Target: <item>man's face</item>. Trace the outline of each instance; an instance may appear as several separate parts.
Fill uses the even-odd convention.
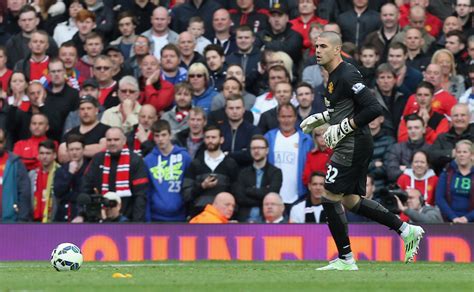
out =
[[[103,50],[103,43],[100,37],[97,38],[87,39],[84,45],[84,49],[89,56],[93,58],[94,58],[100,55]]]
[[[81,4],[77,2],[74,2],[70,4],[68,11],[70,17],[74,19],[77,17],[77,13],[84,8]],[[77,22],[76,23],[77,25]]]
[[[425,14],[417,14],[413,15],[412,13],[409,18],[410,22],[410,26],[414,28],[420,29],[420,30],[424,28],[425,24],[425,20],[426,18]]]
[[[155,9],[152,15],[151,19],[152,29],[157,33],[163,33],[167,31],[168,30],[168,26],[170,23],[170,18],[167,13],[166,9],[161,9],[157,8],[159,9]]]
[[[41,34],[37,33],[33,33],[29,43],[29,47],[33,55],[44,55],[49,46],[47,37]]]
[[[40,99],[40,97],[45,95],[45,90],[42,85],[37,83],[32,83],[34,84],[30,84],[27,91],[29,99],[33,104],[37,103],[38,99]]]
[[[236,36],[236,42],[237,46],[241,51],[245,52],[249,51],[252,47],[255,41],[255,37],[253,36],[252,32],[248,31],[237,31]]]
[[[56,158],[56,154],[55,151],[42,146],[40,146],[39,149],[38,155],[38,159],[42,166],[42,167],[47,168],[49,168]]]
[[[15,13],[20,11],[23,6],[26,5],[27,0],[8,0],[7,2],[7,6],[9,10]]]
[[[414,189],[411,189],[407,190],[408,195],[407,202],[407,207],[414,210],[417,210],[421,208],[420,199],[420,194],[418,190]]]
[[[283,215],[284,208],[284,204],[280,201],[278,197],[273,195],[266,195],[263,201],[263,214],[265,219],[269,221],[273,221],[278,219],[279,218]]]
[[[286,29],[288,21],[288,15],[286,14],[272,13],[269,18],[269,22],[272,30],[277,33],[283,32]]]
[[[296,121],[297,119],[296,115],[293,110],[288,107],[283,107],[280,111],[280,112],[278,116],[279,127],[282,132],[290,132],[294,130]]]
[[[422,87],[417,89],[415,94],[415,98],[417,102],[421,108],[430,108],[433,95],[432,94],[428,88],[427,88]]]
[[[458,37],[458,36],[453,35],[446,38],[446,42],[445,47],[455,55],[457,54],[464,49],[465,45],[462,43]]]
[[[367,177],[366,182],[366,193],[365,198],[368,199],[372,199],[375,191],[375,186],[372,179],[373,178]]]
[[[156,110],[151,106],[143,105],[139,113],[138,118],[139,125],[140,125],[145,129],[150,129],[152,125],[157,119],[157,117]]]
[[[147,78],[153,74],[156,71],[160,69],[160,64],[158,60],[153,55],[149,55],[144,58],[143,58],[142,62],[140,66],[141,70],[143,76]]]
[[[270,70],[268,76],[269,82],[268,80],[269,84],[270,91],[275,92],[277,84],[285,81],[288,82],[285,72],[281,70]]]
[[[150,50],[149,41],[144,37],[138,37],[135,42],[133,48],[136,56],[143,56],[148,54]]]
[[[131,17],[124,17],[126,18],[122,18],[118,23],[118,27],[121,34],[123,36],[127,37],[133,34],[135,31],[136,26],[133,23],[133,21]]]
[[[464,131],[468,128],[470,120],[469,108],[465,106],[454,106],[452,109],[451,115],[452,125],[453,128],[459,131]]]
[[[223,85],[223,95],[226,99],[235,94],[240,94],[241,92],[239,85],[236,81],[232,80],[227,80]]]
[[[322,66],[323,66],[331,62],[336,55],[340,54],[339,48],[337,46],[333,46],[328,39],[323,37],[319,36],[316,41],[315,47],[316,51],[315,51],[317,63]]]
[[[71,161],[80,161],[83,159],[84,155],[84,145],[79,142],[74,142],[67,145],[67,152],[69,157]]]
[[[106,133],[106,147],[111,153],[116,154],[120,152],[121,152],[126,141],[125,137],[120,130],[112,128],[113,129],[109,129]]]
[[[49,64],[49,71],[48,71],[51,81],[52,84],[56,86],[61,86],[65,84],[65,69],[62,63],[60,62],[53,62]]]
[[[116,202],[118,203],[117,204],[115,207],[106,207],[105,210],[106,218],[112,220],[118,218],[120,215],[121,203]]]
[[[178,41],[178,47],[182,56],[191,56],[194,52],[195,46],[195,42],[194,38],[191,33],[188,32],[184,32],[180,34]]]
[[[292,88],[290,84],[286,83],[280,83],[276,85],[275,93],[275,97],[279,105],[288,104],[290,101],[292,97]]]
[[[112,70],[112,63],[110,60],[102,59],[97,59],[94,64],[93,70],[94,76],[99,83],[104,83],[111,82],[112,80],[113,74],[111,68]]]
[[[230,14],[224,9],[219,9],[214,13],[212,22],[213,28],[215,32],[220,33],[229,31],[232,24],[231,17],[230,19]]]
[[[369,68],[373,68],[377,62],[379,58],[375,50],[373,49],[364,49],[361,54],[360,58],[362,63],[364,67]]]
[[[82,21],[77,21],[77,27],[80,35],[84,36],[90,33],[96,27],[96,23],[90,18],[87,18]]]
[[[226,197],[221,197],[220,199],[213,203],[213,205],[219,212],[221,214],[226,218],[229,219],[231,218],[234,212],[235,206],[235,199],[231,196],[224,196]]]
[[[134,102],[139,98],[140,92],[138,88],[137,88],[132,84],[126,83],[124,83],[119,85],[119,87],[118,96],[121,103],[128,99]]]
[[[379,88],[382,92],[391,92],[393,89],[397,81],[394,75],[390,72],[381,72],[376,79],[376,83]]]
[[[368,0],[353,0],[353,3],[354,7],[361,8],[367,7],[368,5]]]
[[[198,134],[202,133],[204,127],[206,123],[206,119],[205,118],[202,114],[198,114],[193,112],[190,112],[189,118],[188,121],[188,125],[192,134]]]
[[[153,133],[153,138],[155,143],[161,151],[168,149],[171,144],[171,134],[166,130],[161,131],[156,133]]]
[[[99,89],[92,86],[85,86],[87,87],[82,87],[80,91],[80,96],[84,96],[89,95],[97,99],[98,99],[100,91],[99,90]]]
[[[415,51],[422,48],[424,42],[420,31],[415,29],[410,29],[406,32],[405,37],[405,42],[404,42],[408,49],[408,50]]]
[[[77,62],[77,51],[75,47],[61,47],[59,50],[59,58],[63,62],[66,69],[70,69],[74,68]]]
[[[243,10],[247,10],[253,7],[254,5],[254,0],[237,0],[237,5]]]
[[[314,199],[321,199],[325,191],[324,186],[325,178],[320,176],[313,176],[311,179],[310,183],[308,184],[308,188],[311,195]]]
[[[37,27],[39,23],[39,19],[38,18],[35,14],[34,12],[25,12],[27,13],[22,13],[19,17],[18,23],[21,29],[24,33],[30,33],[36,30]]]
[[[180,60],[178,56],[175,51],[171,50],[163,50],[161,56],[161,66],[165,72],[173,72],[177,70],[179,66]]]
[[[423,122],[420,120],[411,120],[406,122],[407,128],[408,136],[411,141],[418,141],[422,139],[424,135],[425,131],[425,127],[423,126]]]
[[[298,5],[298,10],[300,15],[310,15],[314,14],[316,7],[313,0],[299,0]]]
[[[453,16],[450,16],[446,18],[443,25],[443,30],[444,34],[446,34],[451,31],[458,30],[462,30],[462,26],[461,23],[457,17]]]
[[[435,88],[436,89],[440,87],[442,80],[442,75],[441,68],[439,65],[435,64],[431,64],[429,65],[428,65],[424,73],[423,72],[424,78],[424,80],[431,83]]]
[[[120,68],[124,62],[124,58],[120,51],[118,52],[113,50],[109,50],[107,53],[107,55],[110,59],[115,67]]]
[[[240,100],[227,100],[226,102],[225,111],[226,115],[231,122],[238,122],[243,120],[244,112],[245,114],[245,109],[243,101],[243,100],[238,99]]]
[[[93,123],[97,120],[98,112],[98,108],[97,108],[93,105],[91,103],[87,102],[88,103],[84,103],[80,104],[79,109],[79,117],[82,125],[89,125]]]
[[[223,143],[223,139],[220,135],[220,134],[219,130],[209,130],[204,133],[204,142],[208,151],[216,151],[221,147],[219,146]]]
[[[30,125],[30,131],[33,137],[40,137],[45,136],[49,128],[48,121],[45,116],[39,115],[35,115],[31,118]]]
[[[212,51],[208,51],[205,56],[207,65],[211,71],[215,72],[221,69],[224,63],[225,59],[225,57],[224,56],[220,56],[217,51],[211,50]]]
[[[253,140],[250,144],[250,153],[254,162],[259,162],[263,161],[267,156],[269,151],[264,141],[259,139],[260,140]]]
[[[456,1],[455,10],[456,12],[459,17],[465,17],[469,15],[469,13],[472,13],[471,2],[471,0],[458,0]]]
[[[178,108],[185,109],[183,108],[188,108],[191,106],[192,102],[192,93],[187,90],[182,89],[175,93],[175,102]]]
[[[385,28],[392,28],[397,26],[398,24],[399,13],[396,7],[395,7],[391,5],[387,5],[382,7],[381,12],[381,20]]]
[[[241,67],[237,66],[229,66],[226,72],[228,74],[225,76],[229,77],[233,77],[240,81],[242,85],[243,84],[245,83],[245,77]]]
[[[388,62],[392,67],[393,69],[397,71],[401,69],[405,65],[407,57],[408,56],[404,54],[403,49],[394,49],[390,48],[388,52]]]

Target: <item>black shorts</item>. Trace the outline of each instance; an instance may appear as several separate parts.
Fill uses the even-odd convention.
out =
[[[342,165],[330,160],[327,170],[325,182],[325,189],[334,194],[340,194],[347,195],[356,194],[362,196],[366,194],[366,182],[368,170],[368,166],[373,153],[373,144],[372,139],[369,135],[370,139],[359,139],[355,144],[352,160],[349,166]]]

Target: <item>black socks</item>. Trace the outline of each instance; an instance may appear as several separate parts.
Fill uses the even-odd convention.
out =
[[[347,260],[352,258],[352,254],[348,235],[347,220],[343,207],[341,202],[335,202],[322,197],[322,205],[326,214],[329,227],[330,231],[335,242],[339,253],[339,258]]]
[[[366,217],[370,219],[386,226],[398,232],[403,223],[396,215],[390,212],[384,207],[379,203],[375,201],[366,199],[362,197],[359,202],[350,210],[355,213]]]

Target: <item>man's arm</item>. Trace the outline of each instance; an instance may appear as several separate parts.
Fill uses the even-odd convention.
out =
[[[145,164],[142,158],[137,155],[131,154],[134,161],[133,165],[131,165],[130,182],[131,191],[134,198],[132,221],[137,222],[144,222],[145,220],[146,208],[147,196],[146,192],[148,188],[148,178],[147,169]]]
[[[443,221],[440,211],[436,208],[428,206],[427,205],[425,210],[424,213],[422,213],[412,209],[407,209],[403,212],[414,222],[419,223],[442,223]]]
[[[17,175],[18,199],[18,221],[24,222],[32,219],[31,191],[30,180],[26,168],[22,162],[18,160],[17,163]]]

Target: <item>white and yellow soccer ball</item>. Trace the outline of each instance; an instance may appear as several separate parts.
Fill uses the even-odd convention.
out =
[[[61,243],[52,251],[50,260],[52,267],[58,271],[75,271],[79,270],[83,262],[83,256],[79,247],[71,243]]]

